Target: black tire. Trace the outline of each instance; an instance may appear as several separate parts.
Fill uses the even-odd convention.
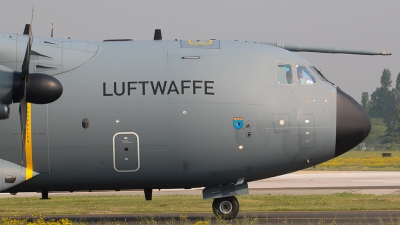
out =
[[[221,218],[225,220],[230,220],[236,217],[239,211],[239,203],[236,197],[232,196],[230,197],[220,198],[214,199],[212,206],[213,210],[213,212],[217,218]]]

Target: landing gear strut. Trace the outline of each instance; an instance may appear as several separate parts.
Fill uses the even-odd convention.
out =
[[[239,203],[236,197],[232,196],[229,197],[219,198],[214,199],[212,206],[213,210],[214,213],[217,218],[221,218],[226,220],[230,220],[234,218],[235,218],[239,211]]]
[[[48,194],[48,191],[43,191],[41,192],[42,196],[41,200],[45,200],[50,199],[48,196],[49,192]]]

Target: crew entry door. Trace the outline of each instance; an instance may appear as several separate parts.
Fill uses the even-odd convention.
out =
[[[114,135],[113,140],[113,159],[114,169],[118,172],[133,172],[137,171],[140,167],[139,141],[139,138],[137,134],[133,132],[119,132]]]

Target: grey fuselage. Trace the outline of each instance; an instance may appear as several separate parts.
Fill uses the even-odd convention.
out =
[[[337,155],[337,102],[338,88],[314,74],[317,83],[310,85],[297,84],[296,72],[292,84],[278,84],[277,79],[277,65],[288,64],[294,69],[298,64],[309,69],[309,63],[294,53],[278,48],[251,42],[233,41],[213,41],[219,46],[189,45],[184,41],[131,41],[89,42],[35,37],[32,49],[31,70],[55,76],[63,84],[63,95],[56,101],[47,105],[32,105],[31,115],[33,171],[37,173],[33,178],[2,191],[11,192],[37,191],[115,190],[152,188],[156,189],[206,187],[235,183],[242,177],[247,182],[275,176],[310,167],[333,158]],[[24,157],[21,147],[18,104],[12,104],[10,119],[0,121],[0,159],[19,165]],[[22,35],[0,33],[0,64],[17,71],[21,68],[27,37]],[[235,127],[234,122],[242,119],[243,127]]]

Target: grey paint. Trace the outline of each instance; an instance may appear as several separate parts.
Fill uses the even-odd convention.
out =
[[[229,197],[230,196],[240,195],[249,194],[248,186],[247,182],[242,184],[235,185],[229,186],[221,186],[209,188],[206,188],[202,190],[203,198],[204,199]]]
[[[0,159],[0,178],[1,176],[0,185],[0,191],[8,190],[12,187],[17,185],[23,182],[25,182],[26,178],[25,174],[26,170],[26,168],[14,163],[12,163],[6,160]],[[33,177],[35,177],[39,173],[33,172]]]
[[[14,71],[4,66],[0,66],[0,71],[1,69],[0,76],[0,96],[2,96],[0,100],[0,102],[7,105],[8,104],[11,102],[12,102],[12,96],[11,89],[13,82],[12,84],[13,79]]]
[[[279,64],[303,65],[307,67],[309,63],[297,55],[282,49],[255,43],[236,41],[219,41],[220,49],[181,48],[180,41],[151,41],[79,43],[77,49],[65,44],[70,41],[51,39],[55,42],[63,43],[62,53],[69,49],[75,50],[73,60],[54,65],[66,72],[54,75],[63,84],[64,92],[60,99],[48,105],[34,105],[32,111],[33,152],[34,168],[40,175],[8,190],[15,191],[118,189],[147,188],[178,188],[209,187],[225,184],[236,183],[238,179],[245,178],[245,182],[271,177],[305,168],[333,158],[335,153],[336,117],[336,87],[319,79],[315,85],[282,85],[277,82],[276,71]],[[12,104],[11,109],[11,118],[0,122],[8,129],[0,129],[0,158],[17,164],[21,158],[19,131],[18,105]],[[134,158],[134,154],[113,159],[113,136],[120,132],[135,132],[138,136],[139,147],[131,152],[140,153],[139,161],[134,161],[131,167],[120,164],[126,158]],[[44,40],[36,36],[32,50],[52,58],[54,62],[60,62],[60,48],[51,46],[44,48],[40,43]],[[131,83],[130,96],[128,92],[128,82],[140,82],[144,81],[166,84],[166,91],[162,95],[159,89],[155,95],[151,83]],[[233,117],[243,117],[246,124],[250,122],[251,126],[236,130],[233,125]],[[90,125],[88,129],[81,128],[83,118],[89,119]],[[13,62],[13,57],[2,56],[2,62]],[[116,93],[121,94],[125,83],[125,93],[118,97],[114,92],[114,81],[117,88]],[[181,59],[186,56],[199,56],[199,59]],[[114,167],[122,166],[124,172],[118,172]],[[284,126],[280,125],[280,120],[285,120]],[[190,87],[182,90],[184,84]],[[127,147],[116,144],[117,148]],[[99,46],[97,50],[89,46]],[[191,81],[182,84],[182,80]],[[174,80],[177,89],[172,85]]]

